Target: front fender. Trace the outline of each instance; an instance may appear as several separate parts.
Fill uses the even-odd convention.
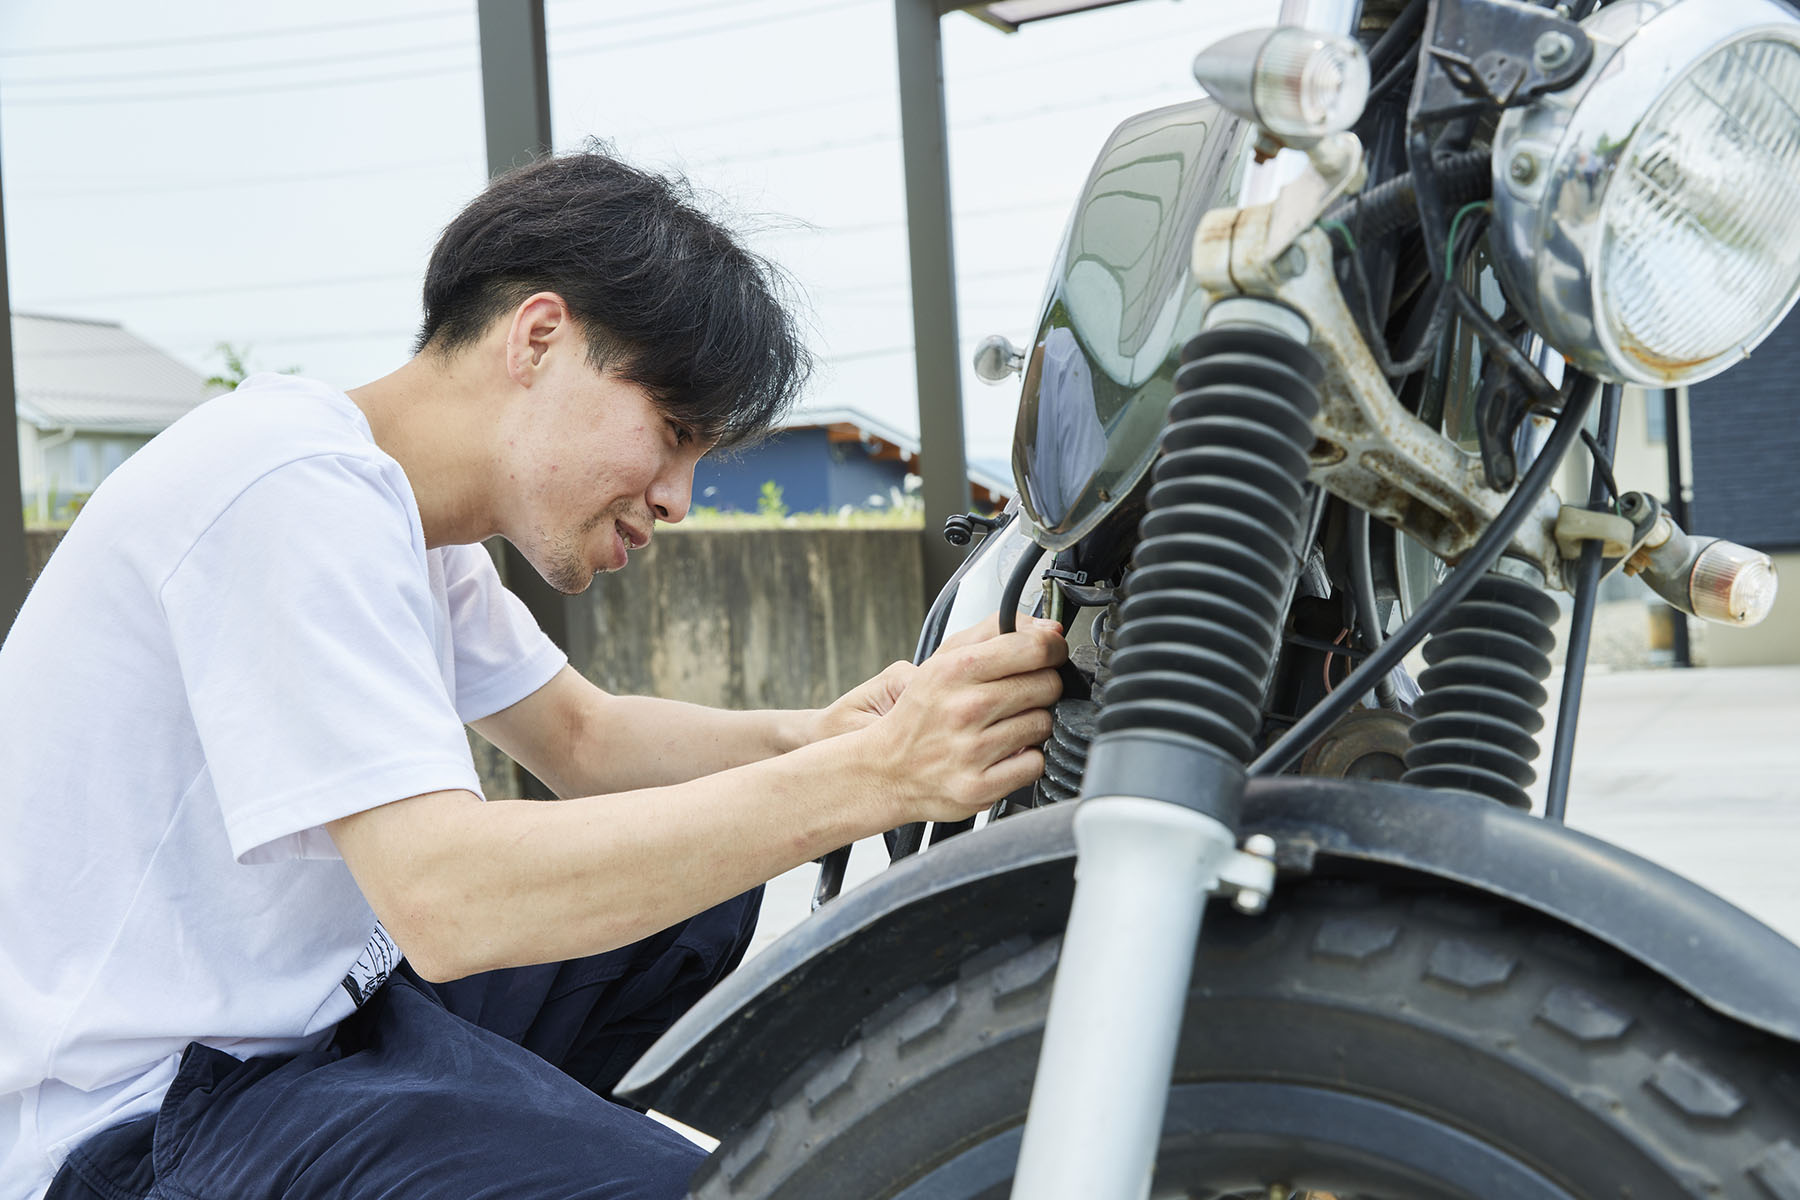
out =
[[[778,1085],[811,1056],[843,1047],[872,1013],[955,977],[962,963],[993,945],[1056,935],[1065,923],[1073,891],[1072,803],[1021,815],[914,856],[819,911],[723,982],[669,1030],[630,1071],[617,1091],[718,1137],[758,1115]],[[1243,832],[1273,835],[1283,870],[1329,874],[1335,861],[1377,864],[1451,882],[1535,909],[1595,937],[1661,975],[1722,1015],[1800,1043],[1800,948],[1745,913],[1680,876],[1598,839],[1487,801],[1402,785],[1283,776],[1250,783]]]

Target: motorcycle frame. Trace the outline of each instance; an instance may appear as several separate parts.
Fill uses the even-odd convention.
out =
[[[846,1003],[846,997],[901,997],[952,982],[966,962],[999,943],[1051,938],[1068,928],[1074,895],[1077,821],[1094,825],[1095,806],[1070,804],[1027,813],[903,863],[814,916],[705,998],[633,1067],[618,1092],[722,1138],[753,1125],[763,1105],[796,1071],[853,1041],[873,1004]],[[1241,834],[1273,837],[1284,876],[1376,875],[1449,885],[1535,911],[1614,948],[1726,1018],[1800,1044],[1800,948],[1711,893],[1629,852],[1486,800],[1395,784],[1277,776],[1250,782]],[[992,610],[1001,584],[1022,554],[1039,554],[1017,521],[978,549],[938,605],[949,612],[939,627],[958,627]],[[1193,941],[1220,853],[1208,852],[1168,881],[1188,887],[1195,911],[1161,922],[1164,942]],[[1286,0],[1282,22],[1351,31],[1360,0]],[[1283,155],[1251,171],[1241,202],[1272,198],[1292,176],[1293,163]],[[1152,1084],[1137,1064],[1104,1080],[1113,1095]],[[1556,555],[1552,547],[1514,545],[1541,564]],[[1310,257],[1330,261],[1323,235],[1311,234]],[[1021,1178],[1039,1113],[1034,1093]],[[1156,1139],[1156,1124],[1114,1141]],[[1109,1177],[1116,1187],[1136,1189],[1115,1167]],[[1045,1042],[1055,1037],[1055,1000]]]

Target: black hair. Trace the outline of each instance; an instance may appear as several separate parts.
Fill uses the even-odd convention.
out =
[[[645,387],[669,416],[689,426],[697,436],[730,448],[757,439],[776,426],[802,388],[813,366],[785,297],[792,291],[779,268],[749,251],[697,206],[687,182],[635,169],[592,142],[585,151],[540,160],[498,177],[445,228],[432,254],[423,286],[424,320],[414,349],[449,354],[478,340],[492,324],[539,290],[561,295],[587,338],[589,363]]]

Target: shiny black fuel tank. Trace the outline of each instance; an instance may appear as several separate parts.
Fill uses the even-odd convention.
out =
[[[1072,214],[1051,278],[1034,346],[1028,356],[1013,449],[1013,468],[1024,510],[1048,548],[1060,550],[1077,542],[1134,489],[1153,461],[1174,384],[1180,347],[1199,330],[1204,300],[1190,276],[1192,237],[1204,212],[1236,202],[1248,162],[1252,128],[1208,99],[1134,115],[1115,129],[1097,160]]]

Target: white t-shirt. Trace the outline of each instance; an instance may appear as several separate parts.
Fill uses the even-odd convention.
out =
[[[379,983],[398,957],[323,829],[324,822],[415,794],[458,788],[481,792],[462,725],[515,703],[547,683],[564,662],[476,545],[427,549],[413,492],[399,465],[375,445],[363,415],[341,391],[294,377],[260,375],[185,417],[124,464],[95,493],[31,592],[0,654],[0,1100],[0,1200],[39,1195],[70,1148],[101,1128],[157,1108],[187,1042],[200,1041],[240,1057],[314,1049]]]

